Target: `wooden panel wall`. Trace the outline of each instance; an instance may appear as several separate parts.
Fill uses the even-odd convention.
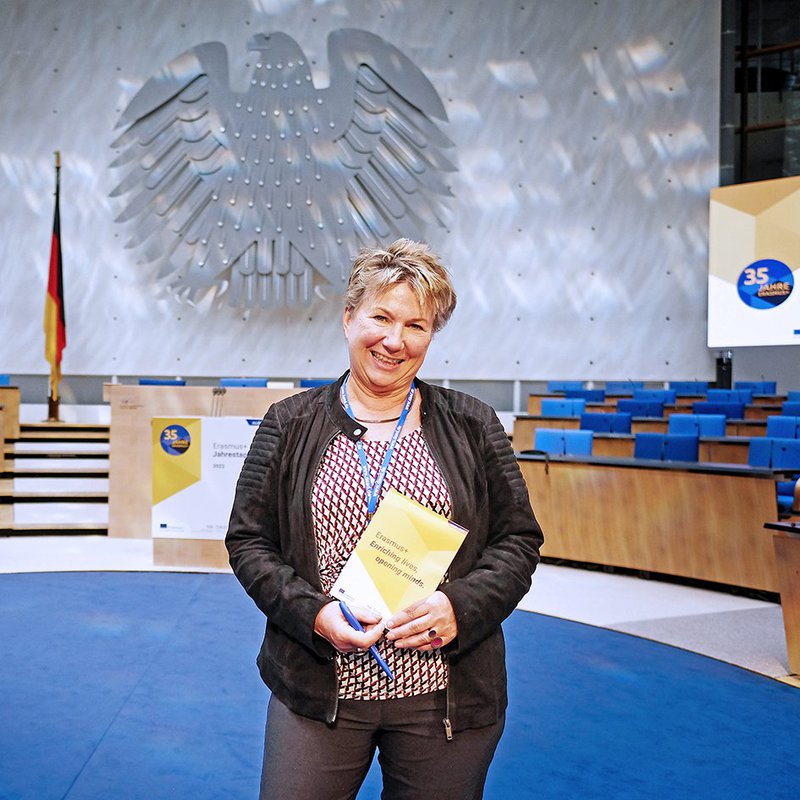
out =
[[[775,592],[779,591],[771,537],[763,528],[764,522],[777,517],[775,486],[769,473],[757,476],[729,472],[707,473],[660,468],[620,467],[577,462],[550,462],[548,475],[542,461],[519,460],[527,482],[532,504],[546,536],[543,554],[552,557],[662,573]]]

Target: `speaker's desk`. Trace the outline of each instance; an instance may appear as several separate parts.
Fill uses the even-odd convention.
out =
[[[779,580],[779,587],[786,638],[790,673],[800,675],[800,524],[792,522],[769,522],[763,527],[777,531],[773,536],[773,541]]]
[[[0,428],[0,437],[4,437],[7,440],[17,440],[20,436],[20,390],[18,387],[6,386],[0,386],[0,404],[3,408],[3,424]]]
[[[764,522],[777,516],[774,471],[739,465],[702,464],[596,457],[546,457],[519,453],[517,457],[530,494],[531,502],[544,531],[545,541],[542,553],[548,557],[634,569],[775,592],[780,591],[771,538],[764,533]]]
[[[295,389],[241,388],[222,388],[207,386],[141,386],[108,383],[104,385],[104,398],[111,406],[109,469],[109,537],[150,538],[152,498],[151,421],[152,417],[193,416],[231,416],[262,417],[271,404],[301,390]],[[154,539],[154,560],[161,565],[176,565],[227,566],[222,541],[194,543],[190,540]]]

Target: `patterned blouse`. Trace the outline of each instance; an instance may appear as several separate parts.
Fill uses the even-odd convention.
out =
[[[329,593],[347,558],[354,548],[367,523],[367,503],[362,471],[355,444],[341,433],[331,442],[320,464],[312,491],[312,510],[323,592]],[[420,651],[397,648],[382,639],[377,646],[395,676],[391,682],[368,652],[337,654],[340,699],[376,700],[408,697],[447,688],[447,662],[439,651]],[[445,481],[426,443],[420,428],[398,439],[381,491],[381,498],[390,487],[447,517],[451,515],[451,500]],[[362,440],[373,479],[377,473],[389,443],[385,441]]]

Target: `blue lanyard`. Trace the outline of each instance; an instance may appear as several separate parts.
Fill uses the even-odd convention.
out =
[[[413,382],[406,398],[402,411],[391,438],[374,483],[371,479],[367,457],[363,443],[360,439],[355,442],[362,471],[368,506],[368,517],[372,516],[376,510],[382,485],[384,481],[393,452],[413,402],[415,394],[415,386]],[[345,411],[355,421],[355,417],[348,399],[346,387],[349,377],[342,385],[341,398]]]

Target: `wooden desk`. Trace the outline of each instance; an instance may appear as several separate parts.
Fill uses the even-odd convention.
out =
[[[780,408],[782,404],[787,398],[787,394],[754,394],[752,398],[752,403],[756,405],[767,405],[776,406]]]
[[[770,539],[763,531],[764,520],[778,516],[773,471],[734,465],[707,465],[606,458],[551,457],[546,473],[544,457],[520,454],[518,460],[529,489],[531,501],[545,534],[544,556],[655,572],[769,591],[778,591],[778,578]]]
[[[20,405],[20,389],[17,387],[3,386],[0,389],[0,404],[4,410],[4,421],[3,426],[0,430],[5,432],[1,434],[7,440],[17,440],[20,436],[20,423],[19,419]]]
[[[766,421],[768,416],[772,416],[781,415],[781,405],[757,404],[750,404],[745,406],[744,417],[747,420],[759,420]]]
[[[261,418],[271,404],[300,391],[296,389],[232,388],[221,390],[216,387],[135,386],[118,384],[105,384],[104,399],[111,404],[109,471],[109,537],[151,538],[152,481],[151,446],[151,418],[158,416],[245,416]],[[154,562],[169,565],[228,566],[222,541],[199,544],[192,554],[187,553],[187,540],[156,539],[154,543]],[[210,552],[197,550],[204,547]]]
[[[727,420],[726,425],[726,434],[729,436],[743,436],[747,437],[756,436],[766,436],[766,420],[746,420]]]
[[[773,536],[773,542],[778,574],[781,602],[787,646],[790,673],[800,675],[800,524],[789,522],[769,522],[763,527],[777,531]]]
[[[749,438],[743,437],[731,438],[701,437],[699,442],[698,462],[705,463],[748,464]],[[594,433],[592,454],[597,457],[633,458],[635,441],[635,435]]]

